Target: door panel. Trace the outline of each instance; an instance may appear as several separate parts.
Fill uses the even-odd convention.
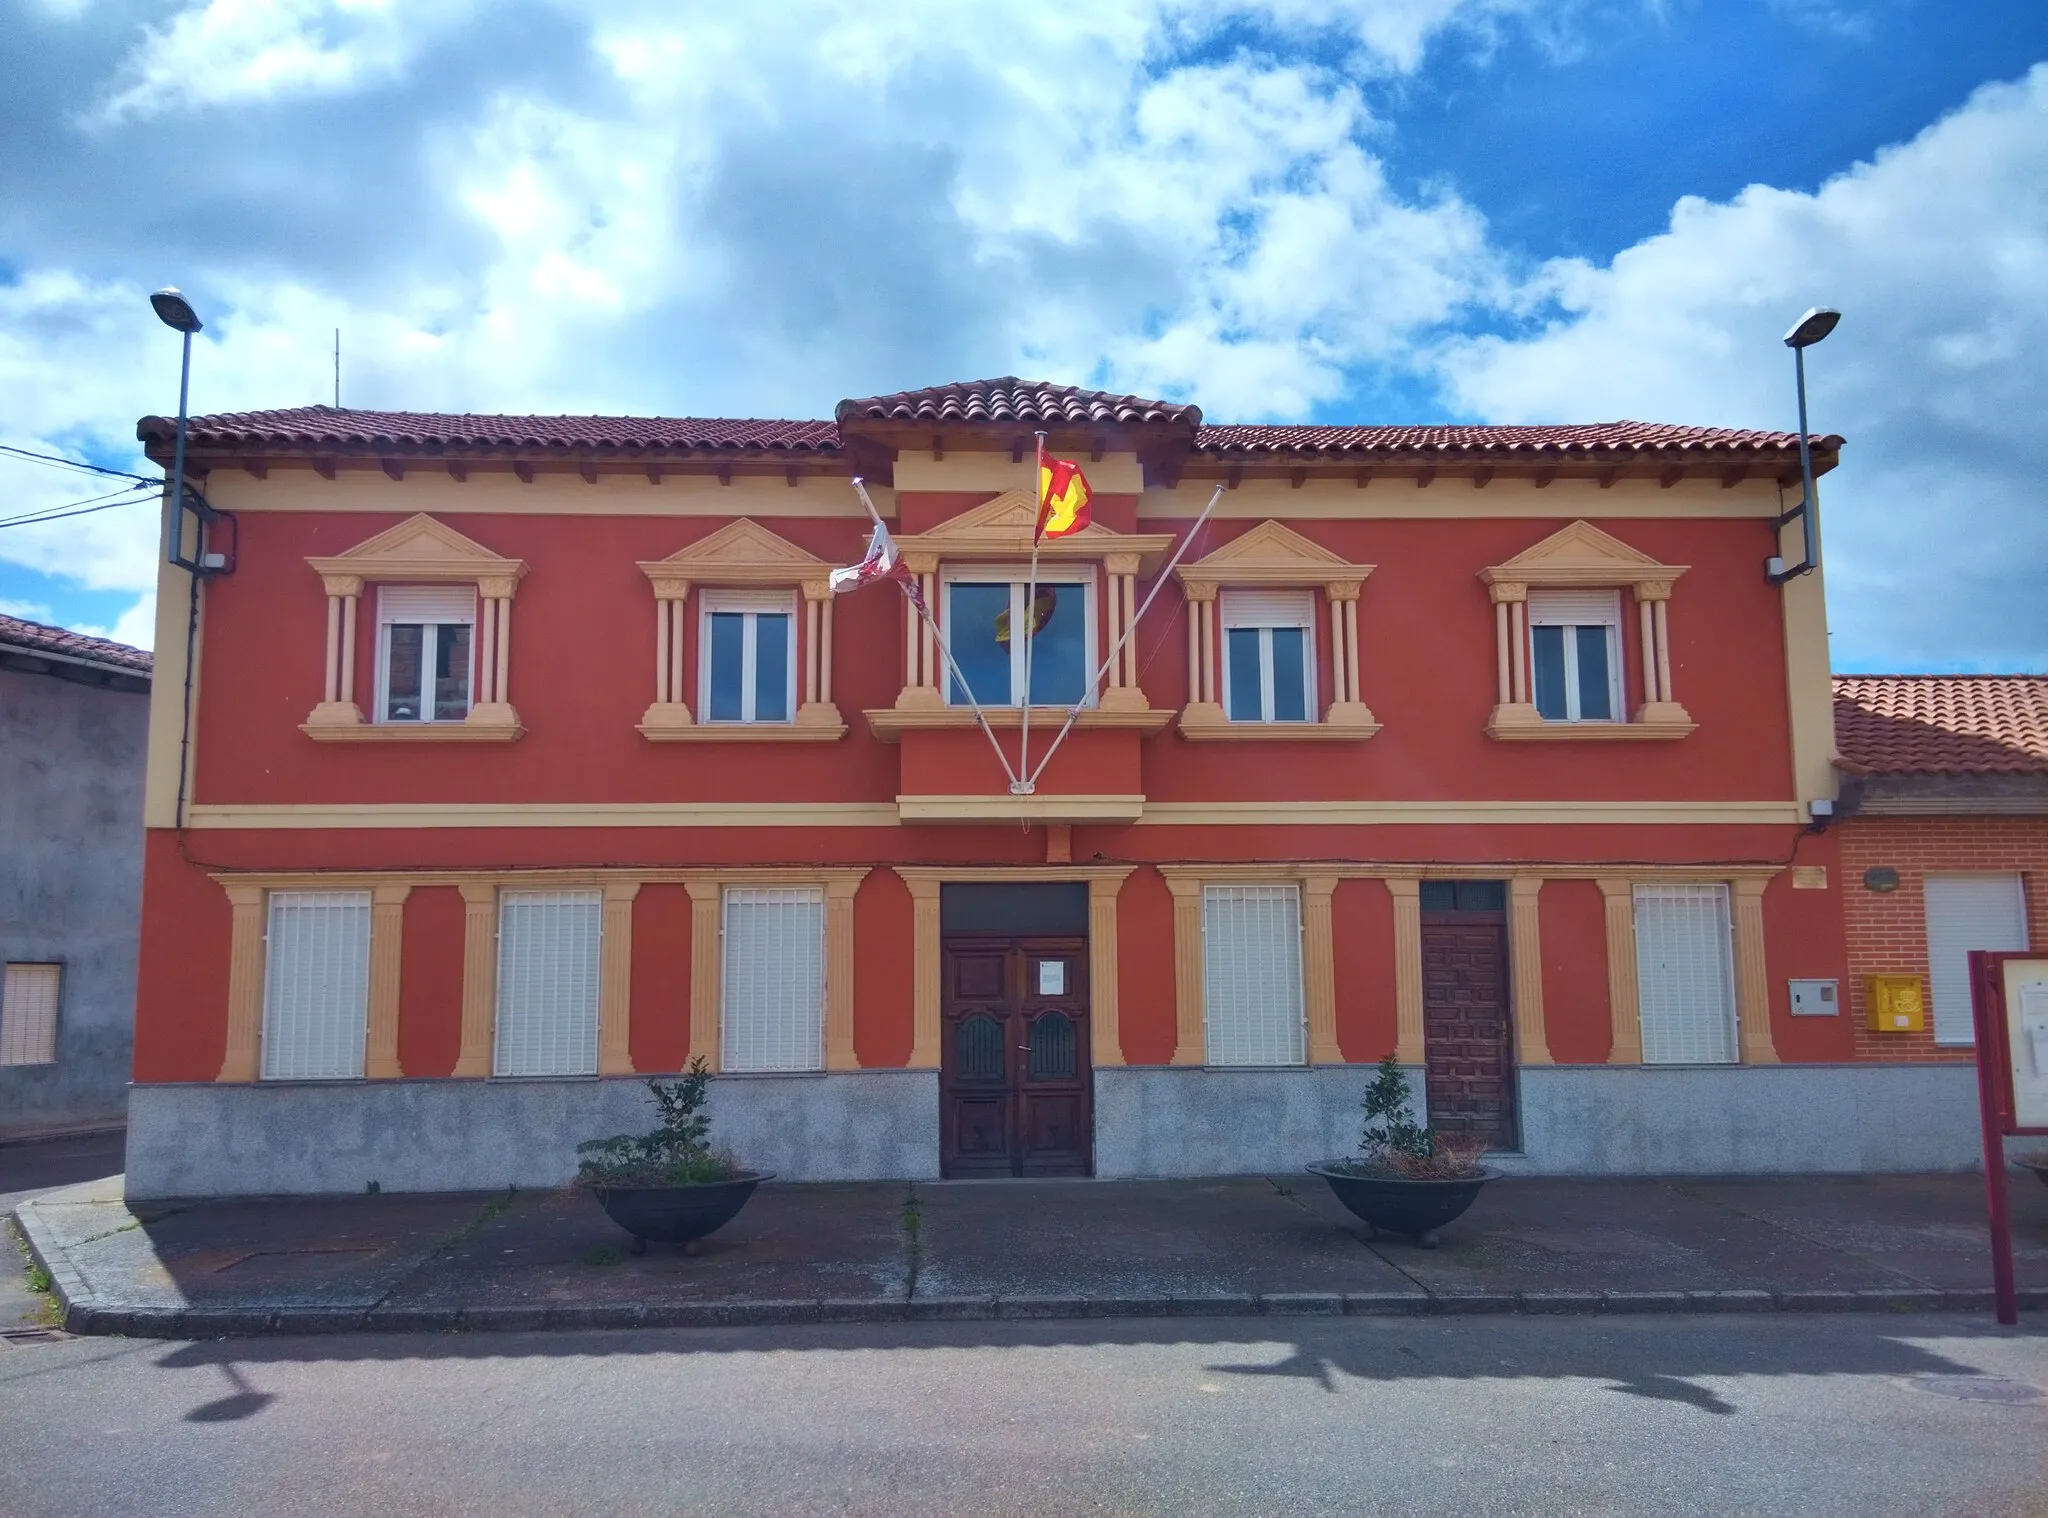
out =
[[[1427,1116],[1432,1127],[1445,1134],[1468,1134],[1483,1138],[1491,1149],[1515,1149],[1518,1145],[1515,1109],[1514,1061],[1509,1020],[1506,927],[1502,913],[1424,913],[1422,931]]]
[[[1083,940],[947,934],[942,944],[942,1174],[949,1176],[1088,1174],[1092,1163],[1092,1071],[1087,1058],[1086,944]]]

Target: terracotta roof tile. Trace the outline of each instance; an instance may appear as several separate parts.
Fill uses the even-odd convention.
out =
[[[583,455],[613,451],[630,456],[705,450],[729,454],[844,456],[848,433],[865,424],[905,423],[935,426],[1148,426],[1212,459],[1314,453],[1364,460],[1604,458],[1646,453],[1677,460],[1689,455],[1740,462],[1766,456],[1779,463],[1797,452],[1796,434],[1623,421],[1573,425],[1455,426],[1206,425],[1197,406],[1002,377],[840,402],[833,420],[481,415],[368,411],[317,406],[193,417],[190,439],[199,449],[274,449],[361,454],[562,452]],[[153,415],[138,423],[138,436],[157,454],[166,451],[175,423]],[[1844,440],[1832,435],[1816,439],[1823,454],[1832,454]]]
[[[59,654],[149,675],[153,666],[153,654],[120,643],[6,615],[0,615],[0,646]]]
[[[1836,676],[1834,683],[1835,740],[1845,767],[1855,772],[1885,775],[1944,774],[2048,774],[2048,676],[1876,676]]]
[[[189,439],[202,446],[288,446],[304,448],[373,449],[384,445],[400,449],[603,449],[671,451],[685,449],[755,450],[785,452],[836,452],[840,444],[839,427],[827,421],[629,417],[625,416],[534,416],[384,412],[312,406],[289,409],[208,415],[190,419]],[[148,416],[137,429],[143,441],[168,441],[174,433],[174,421]]]
[[[841,402],[834,413],[841,424],[856,419],[929,423],[976,424],[980,423],[1124,425],[1158,423],[1191,427],[1201,423],[1201,411],[1195,406],[1029,381],[1009,376],[994,379],[959,383]]]
[[[1681,450],[1721,453],[1797,450],[1798,434],[1619,421],[1593,424],[1368,426],[1208,425],[1197,431],[1196,448],[1205,453],[1258,453],[1306,449],[1379,454],[1412,454],[1488,452],[1565,454]],[[1833,435],[1815,438],[1823,452],[1840,448],[1844,439]]]

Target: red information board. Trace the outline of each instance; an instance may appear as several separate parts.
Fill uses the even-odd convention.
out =
[[[2048,1135],[2048,959],[2025,953],[1971,951],[1969,964],[1997,1321],[2008,1326],[2017,1324],[2018,1308],[2004,1142],[2006,1135]]]

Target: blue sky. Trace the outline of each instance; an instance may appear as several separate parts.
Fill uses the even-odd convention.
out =
[[[1809,304],[1841,305],[1844,325],[1813,357],[1814,424],[1852,440],[1825,492],[1835,662],[1844,670],[2048,668],[2048,623],[2033,583],[2048,546],[2038,481],[2048,475],[2048,80],[2048,9],[2035,1],[1665,0],[1098,0],[1088,8],[905,0],[885,9],[798,0],[760,9],[680,0],[0,0],[0,142],[0,441],[134,467],[134,417],[175,404],[176,340],[148,315],[147,290],[180,283],[210,319],[195,360],[195,410],[247,409],[328,399],[330,331],[345,328],[347,401],[390,408],[826,415],[839,397],[1009,371],[1198,400],[1214,420],[1653,419],[1790,428],[1789,364],[1776,336]],[[0,609],[147,642],[155,527],[147,506],[0,530]],[[0,461],[0,518],[97,493],[82,477]]]

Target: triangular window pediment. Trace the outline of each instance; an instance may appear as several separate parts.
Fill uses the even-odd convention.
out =
[[[1567,525],[1500,565],[1481,571],[1481,580],[1496,589],[1496,600],[1502,587],[1580,587],[1633,586],[1646,598],[1668,596],[1671,585],[1689,566],[1664,564],[1593,524],[1582,520]]]
[[[1029,557],[1036,520],[1035,491],[1022,488],[1002,493],[922,533],[902,535],[897,541],[907,560]],[[1126,534],[1095,523],[1066,537],[1043,539],[1037,547],[1041,560],[1105,559],[1114,556],[1151,560],[1170,551],[1174,540],[1171,534]]]
[[[658,598],[681,598],[692,584],[727,585],[786,585],[821,584],[831,564],[750,519],[742,517],[661,560],[640,562],[639,566],[654,584]]]
[[[1321,586],[1346,587],[1353,593],[1376,566],[1354,563],[1279,522],[1268,519],[1194,563],[1181,566],[1177,576],[1188,586],[1264,586],[1287,587]]]
[[[506,596],[528,569],[525,561],[503,557],[432,516],[420,513],[377,534],[341,554],[308,558],[308,564],[329,583],[330,594],[353,594],[348,582],[494,582],[488,594]]]

